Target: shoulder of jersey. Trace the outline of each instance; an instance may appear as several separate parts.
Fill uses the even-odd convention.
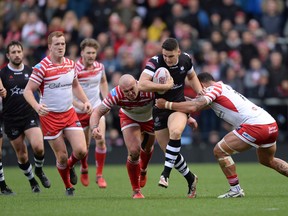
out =
[[[153,81],[154,83],[165,84],[167,80],[170,76],[170,74],[168,70],[168,69],[165,68],[165,67],[162,67],[158,68],[154,74],[153,79]]]

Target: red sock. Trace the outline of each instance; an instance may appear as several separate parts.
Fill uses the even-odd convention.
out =
[[[106,152],[107,152],[106,148],[102,149],[97,147],[95,149],[95,160],[97,169],[96,172],[96,176],[101,176],[103,171],[104,166],[106,157]]]
[[[140,155],[140,164],[141,170],[146,170],[149,162],[152,156],[154,148],[152,148],[152,150],[148,153],[141,148]]]
[[[233,186],[239,184],[239,181],[237,173],[236,175],[231,176],[227,177],[228,183],[231,185],[229,186]]]
[[[128,159],[127,160],[126,165],[128,173],[132,187],[133,190],[139,190],[140,188],[140,183],[139,179],[140,175],[140,166],[139,161],[135,161],[133,162]]]
[[[69,169],[67,165],[62,165],[57,162],[57,165],[56,166],[59,173],[64,183],[65,187],[65,188],[69,188],[73,187],[71,183],[70,182],[70,176]]]
[[[74,155],[73,152],[72,153],[68,160],[68,165],[69,169],[73,167],[75,164],[76,163],[79,161]]]
[[[86,170],[88,169],[88,161],[87,163],[88,159],[88,153],[84,156],[85,157],[81,159],[81,169]]]

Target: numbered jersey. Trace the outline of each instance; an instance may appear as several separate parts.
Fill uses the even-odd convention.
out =
[[[221,82],[217,82],[212,86],[208,87],[204,96],[209,102],[210,107],[213,109],[217,116],[223,119],[235,127],[235,128],[242,124],[251,124],[249,125],[258,124],[269,124],[275,122],[275,120],[270,114],[260,107],[259,107],[250,101],[245,97],[233,89],[229,86]]]

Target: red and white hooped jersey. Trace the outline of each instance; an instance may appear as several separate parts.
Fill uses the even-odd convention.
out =
[[[103,64],[96,61],[93,64],[93,68],[91,69],[86,69],[82,62],[82,59],[80,59],[76,62],[75,71],[76,71],[79,82],[82,87],[92,106],[94,108],[101,103],[100,92],[100,85],[101,79],[105,73],[105,69]],[[74,107],[77,113],[84,113],[83,111],[75,107]],[[79,101],[79,99],[75,97],[74,98],[75,100]]]
[[[242,124],[272,124],[276,120],[267,112],[262,108],[256,105],[249,100],[241,94],[236,91],[229,86],[221,82],[217,82],[212,86],[208,87],[204,96],[209,102],[209,106],[213,109],[217,116],[228,122],[236,128]]]
[[[102,102],[103,105],[110,109],[115,105],[117,105],[121,107],[121,111],[125,114],[130,118],[136,121],[140,122],[144,122],[148,121],[152,119],[152,107],[154,100],[154,93],[152,92],[144,92],[140,91],[137,98],[135,100],[131,101],[127,98],[126,98],[124,94],[120,89],[118,85],[117,87],[113,88],[108,95]]]
[[[73,99],[72,86],[73,81],[77,76],[74,69],[75,65],[74,61],[64,57],[63,63],[59,64],[53,64],[50,59],[50,56],[47,56],[39,63],[33,67],[33,71],[29,79],[36,83],[40,85],[40,91],[41,95],[40,99],[40,103],[47,104],[49,111],[58,112],[64,112],[69,110],[72,106]]]

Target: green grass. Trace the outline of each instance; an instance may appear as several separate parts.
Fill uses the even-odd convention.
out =
[[[29,184],[20,170],[16,167],[4,167],[6,181],[17,195],[13,196],[0,196],[0,215],[5,216],[40,215],[38,216],[53,215],[51,216],[82,215],[87,216],[91,215],[112,216],[117,215],[121,216],[132,215],[139,216],[143,215],[148,216],[169,216],[173,215],[178,216],[190,215],[192,216],[231,215],[236,216],[240,215],[253,216],[270,216],[287,215],[288,205],[288,189],[287,178],[279,174],[274,171],[255,163],[238,163],[237,168],[242,188],[244,188],[246,194],[246,198],[224,199],[216,199],[218,195],[228,190],[228,184],[218,165],[216,164],[189,164],[190,169],[198,175],[199,181],[197,188],[198,195],[196,199],[190,199],[186,198],[187,188],[186,182],[182,176],[174,170],[170,176],[169,187],[165,189],[157,186],[160,174],[162,170],[162,165],[157,165],[151,164],[149,167],[147,185],[141,190],[146,198],[142,200],[133,200],[131,197],[131,189],[125,165],[106,165],[104,172],[108,185],[107,189],[99,189],[95,183],[94,166],[90,164],[90,185],[84,188],[79,181],[75,187],[76,189],[74,197],[65,197],[64,186],[55,167],[46,167],[45,170],[53,184],[50,189],[41,188],[42,192],[39,194],[32,194]],[[79,174],[78,166],[77,170]]]

